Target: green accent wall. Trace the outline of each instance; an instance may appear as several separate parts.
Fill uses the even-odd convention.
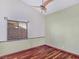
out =
[[[0,42],[0,56],[12,53],[20,51],[34,47],[42,45],[46,44],[45,43],[45,38],[35,38],[37,39],[32,39],[22,40],[16,41],[4,42]]]
[[[52,14],[50,14],[46,16],[46,21],[45,19],[46,23],[46,30],[47,44],[54,46],[61,49],[66,50],[73,53],[79,54],[79,45],[78,47],[79,43],[79,4],[76,5],[69,8],[67,8],[63,10],[56,12]]]

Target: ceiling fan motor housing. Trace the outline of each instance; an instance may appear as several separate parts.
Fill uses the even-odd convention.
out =
[[[42,10],[47,10],[47,8],[45,6],[41,5],[40,6]]]

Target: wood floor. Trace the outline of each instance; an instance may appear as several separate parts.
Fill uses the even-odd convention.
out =
[[[74,54],[63,51],[59,49],[55,48],[45,45],[44,45],[42,46],[41,46],[34,48],[24,51],[17,53],[12,54],[1,57],[0,59],[79,59],[79,56]]]

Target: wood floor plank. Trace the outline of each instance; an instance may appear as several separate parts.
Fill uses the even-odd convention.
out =
[[[31,49],[20,52],[15,53],[8,55],[0,57],[0,59],[79,59],[79,56],[77,55],[75,55],[71,53],[66,52],[62,50],[58,49],[45,45],[37,47]]]

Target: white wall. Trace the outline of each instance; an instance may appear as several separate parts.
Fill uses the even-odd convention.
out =
[[[7,21],[4,20],[4,18],[0,18],[0,41],[6,41],[7,39],[7,26],[4,25],[7,25]]]
[[[32,9],[32,8],[25,4],[20,0],[0,0],[0,16],[1,18],[5,17],[9,17],[14,19],[17,20],[17,19],[22,20],[29,20],[28,28],[29,30],[28,29],[28,34],[30,38],[33,37],[45,36],[44,35],[44,20],[43,15],[42,15],[35,10]],[[40,23],[41,23],[41,24],[40,25]]]
[[[10,18],[16,20],[14,19],[19,20],[29,20],[30,21],[28,25],[29,38],[37,37],[42,36],[44,36],[44,24],[45,26],[44,21],[43,15],[42,15],[35,10],[34,10],[27,5],[25,4],[20,0],[0,0],[0,28],[1,26],[0,31],[0,40],[6,40],[7,39],[6,36],[6,28],[7,30],[6,24],[6,20],[5,22],[3,18],[5,17],[9,17],[10,20]],[[29,48],[41,45],[44,45],[45,43],[45,38],[44,37],[42,38],[37,38],[25,40],[14,41],[8,42],[0,42],[0,56],[3,55],[12,53],[26,49],[30,49]]]
[[[79,45],[78,47],[79,43],[79,4],[77,5],[76,5],[70,8],[62,10],[63,11],[56,12],[52,14],[46,16],[46,30],[47,34],[46,32],[47,36],[46,35],[47,38],[47,44],[57,47],[61,49],[63,49],[73,53],[79,54]]]

